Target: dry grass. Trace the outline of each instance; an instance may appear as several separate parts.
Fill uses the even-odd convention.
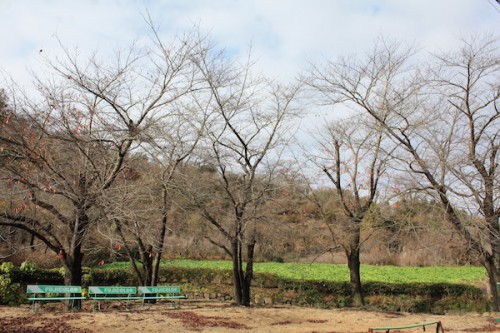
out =
[[[324,333],[328,332],[343,333],[356,333],[367,332],[369,327],[402,325],[432,321],[442,321],[446,332],[470,332],[481,333],[500,332],[500,325],[494,320],[500,314],[479,314],[447,315],[443,316],[424,314],[386,313],[371,311],[345,310],[329,310],[286,306],[267,308],[248,308],[234,307],[227,303],[188,300],[179,303],[180,308],[173,308],[166,303],[157,305],[146,311],[139,311],[139,305],[128,311],[119,305],[108,306],[106,311],[94,312],[88,307],[77,313],[65,312],[60,305],[49,305],[34,314],[28,306],[0,308],[0,332],[14,333],[27,332],[31,333],[48,332],[82,333],[101,332],[117,333],[138,332],[144,333],[169,331],[178,333],[197,332],[243,333],[250,332]],[[421,328],[416,330],[408,330],[407,332],[422,332]]]

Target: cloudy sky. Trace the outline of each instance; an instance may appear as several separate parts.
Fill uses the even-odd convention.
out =
[[[452,49],[460,35],[486,32],[498,35],[500,31],[500,5],[494,0],[159,0],[82,0],[78,1],[56,0],[0,0],[0,69],[18,81],[29,82],[27,69],[37,71],[40,64],[40,49],[51,56],[61,52],[56,36],[68,47],[77,47],[81,50],[108,50],[128,45],[135,40],[143,38],[148,32],[143,16],[147,9],[166,37],[179,33],[197,24],[221,46],[233,54],[245,53],[250,43],[262,69],[271,75],[286,79],[293,78],[310,60],[314,61],[343,54],[359,53],[369,49],[375,37],[382,35],[417,43],[423,50]]]

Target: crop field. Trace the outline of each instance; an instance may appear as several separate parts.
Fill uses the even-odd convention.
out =
[[[389,283],[462,283],[469,284],[486,280],[486,272],[483,267],[467,266],[456,267],[442,266],[420,267],[379,266],[367,265],[361,265],[361,272],[363,281],[373,281]],[[310,281],[349,281],[349,273],[347,265],[337,264],[309,263],[283,263],[267,262],[265,263],[255,263],[254,267],[254,271],[258,273],[270,273],[275,274],[283,278]],[[231,270],[232,261],[188,260],[166,260],[162,262],[162,266],[167,267],[196,268],[202,268],[220,270]],[[101,268],[108,268],[129,267],[129,262],[118,262],[104,265]]]

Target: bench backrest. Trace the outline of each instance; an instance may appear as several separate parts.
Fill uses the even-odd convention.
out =
[[[81,286],[65,286],[45,285],[28,285],[27,288],[27,293],[31,293],[35,294],[40,293],[55,293],[59,294],[66,293],[79,293],[83,292]]]
[[[112,286],[90,286],[89,289],[89,294],[94,294],[98,295],[107,294],[114,294],[116,295],[121,294],[125,294],[129,295],[132,294],[136,294],[136,287],[132,287]]]
[[[180,287],[178,286],[142,286],[140,287],[139,288],[139,294],[171,294],[180,293]]]

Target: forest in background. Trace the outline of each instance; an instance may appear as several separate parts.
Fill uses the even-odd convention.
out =
[[[377,206],[377,210],[382,210],[385,216],[390,216],[391,220],[381,220],[381,212],[374,211],[364,222],[363,236],[366,240],[362,252],[362,262],[366,264],[407,266],[460,265],[478,265],[479,261],[466,244],[453,229],[443,231],[443,213],[438,204],[414,198],[409,198],[389,204]],[[292,184],[287,180],[289,184],[281,187],[276,197],[268,202],[269,217],[258,236],[257,247],[257,261],[341,263],[346,263],[345,255],[341,249],[333,247],[329,229],[322,218],[318,208],[304,196],[299,184]],[[225,252],[211,243],[207,238],[214,233],[206,224],[196,211],[187,211],[181,208],[170,211],[171,217],[166,237],[165,258],[176,259],[182,258],[197,259],[231,259]],[[28,233],[14,228],[8,228],[3,230],[5,240],[2,244],[1,253],[3,260],[14,262],[18,265],[27,260],[34,262],[43,267],[57,267],[61,265],[58,254],[51,252],[47,246]],[[109,230],[97,230],[89,235],[90,239],[85,250],[85,266],[96,266],[102,259],[105,263],[127,260],[126,254],[122,248],[122,240]],[[159,220],[154,216],[156,197],[149,202],[151,213],[141,218],[141,222],[151,226],[151,239],[155,236],[154,222]],[[331,189],[317,189],[319,195],[334,197]],[[331,211],[334,215],[339,208],[332,200]],[[134,253],[135,258],[140,260],[140,254]]]

